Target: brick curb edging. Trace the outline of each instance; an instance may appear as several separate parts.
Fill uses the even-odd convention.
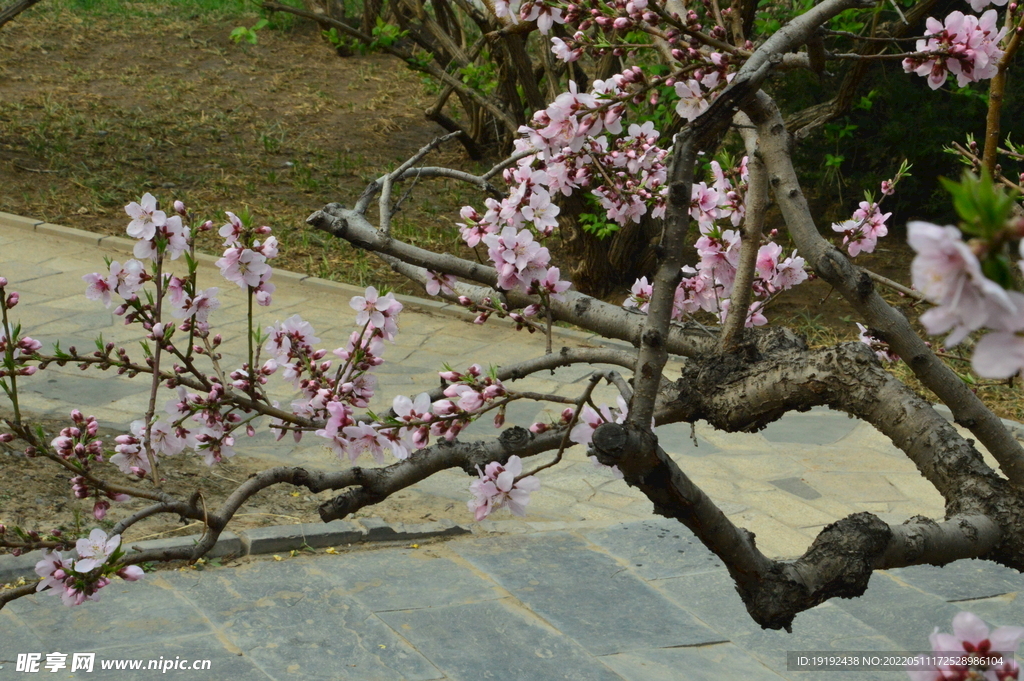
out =
[[[0,212],[0,226],[15,228],[126,253],[131,253],[136,242],[131,239],[115,236],[109,236],[45,222],[41,220]],[[456,304],[401,294],[394,295],[406,308],[425,313],[437,314],[471,322],[477,315]],[[275,268],[274,276],[278,281],[284,279],[325,292],[352,296],[365,294],[365,288]],[[605,338],[592,332],[556,327],[552,328],[553,336],[612,347],[633,348],[629,343]],[[196,252],[196,261],[212,267],[219,256]],[[488,322],[511,326],[515,323],[508,319],[494,318]]]
[[[415,543],[430,539],[444,539],[470,535],[505,534],[525,534],[533,532],[561,532],[604,528],[617,523],[600,520],[578,521],[546,521],[486,520],[476,523],[471,527],[446,519],[421,524],[389,523],[380,518],[371,517],[352,521],[335,520],[325,524],[311,523],[251,528],[237,533],[225,531],[205,557],[212,558],[275,554],[306,548],[321,548],[394,542]],[[0,555],[0,587],[15,582],[22,577],[30,581],[36,578],[34,567],[44,551],[38,550],[20,556]],[[199,540],[200,534],[181,537],[125,543],[129,554],[135,550],[167,549],[193,546]]]
[[[321,548],[382,542],[415,542],[435,538],[449,538],[473,533],[469,527],[447,520],[419,524],[389,523],[379,518],[373,517],[352,521],[333,521],[324,524],[314,523],[260,527],[233,532],[223,532],[214,547],[206,554],[205,558],[234,557],[269,554],[307,548]],[[20,556],[0,555],[0,585],[17,581],[21,577],[30,580],[36,578],[34,568],[44,552],[38,549]],[[124,543],[128,555],[138,550],[162,550],[194,546],[200,537],[198,534],[179,537]]]

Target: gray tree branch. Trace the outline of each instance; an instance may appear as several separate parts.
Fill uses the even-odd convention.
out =
[[[745,111],[757,127],[764,161],[769,173],[769,181],[790,233],[802,255],[822,278],[837,289],[910,367],[918,378],[952,410],[958,423],[972,431],[999,462],[1002,472],[1016,485],[1024,485],[1024,449],[1009,433],[1002,423],[932,351],[914,331],[905,317],[891,306],[876,292],[872,279],[820,235],[799,184],[790,156],[790,137],[777,107],[768,95],[761,92],[748,105]]]

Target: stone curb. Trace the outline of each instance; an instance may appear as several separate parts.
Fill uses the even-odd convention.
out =
[[[472,533],[472,529],[449,520],[442,520],[419,524],[389,523],[374,516],[356,521],[334,521],[324,524],[315,523],[261,527],[222,534],[213,548],[206,554],[205,558],[236,557],[276,553],[307,548],[319,548],[393,541],[414,542],[435,538],[448,538]],[[0,555],[0,585],[17,581],[21,577],[30,580],[36,578],[34,566],[42,558],[43,550],[37,550],[20,556]],[[162,550],[193,547],[201,535],[187,536],[127,543],[126,548],[129,556],[137,550]]]
[[[126,253],[133,252],[135,241],[117,236],[108,236],[83,230],[47,223],[41,220],[0,212],[0,226],[39,232],[51,236]],[[471,322],[476,315],[458,305],[441,300],[435,300],[399,294],[394,297],[407,308],[424,313],[441,315]],[[352,285],[274,268],[274,278],[285,279],[326,293],[350,296],[365,294],[365,289]],[[552,335],[581,342],[590,342],[612,347],[632,348],[630,344],[603,338],[592,332],[555,327]],[[212,267],[219,256],[197,252],[195,260]],[[494,318],[488,323],[513,326],[512,320]]]

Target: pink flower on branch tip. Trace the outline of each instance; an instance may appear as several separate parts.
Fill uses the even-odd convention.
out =
[[[554,36],[551,40],[551,52],[560,60],[564,62],[572,62],[578,60],[581,55],[583,50],[579,48],[574,49],[562,39]]]
[[[528,476],[516,480],[522,473],[522,462],[519,456],[511,455],[505,465],[496,461],[488,464],[482,472],[477,466],[479,478],[470,485],[470,491],[475,497],[466,503],[477,521],[481,521],[494,511],[504,507],[509,509],[514,515],[525,516],[526,507],[529,502],[530,494],[540,489],[540,483],[535,476]]]
[[[214,263],[220,268],[222,276],[229,281],[233,282],[243,289],[249,287],[254,288],[260,285],[263,278],[271,269],[266,262],[266,256],[251,249],[235,248],[225,250],[222,258]]]
[[[710,104],[704,96],[700,84],[695,80],[690,79],[684,82],[677,82],[675,85],[675,91],[679,98],[679,101],[676,106],[676,111],[678,115],[688,121],[692,121],[709,108]]]
[[[936,90],[945,83],[948,73],[956,74],[959,87],[963,87],[970,83],[994,77],[998,72],[998,65],[1004,54],[999,45],[1008,28],[998,28],[998,14],[993,8],[978,17],[957,11],[948,14],[943,23],[932,17],[927,19],[925,37],[917,41],[917,51],[932,53],[923,57],[909,57],[902,62],[905,72],[927,77],[929,86]],[[973,6],[981,0],[971,0]]]
[[[241,221],[234,213],[226,211],[225,213],[229,222],[220,227],[218,234],[225,239],[224,245],[228,247],[238,246],[239,242],[239,238],[244,230],[244,226]]]
[[[305,321],[298,315],[294,315],[283,322],[279,322],[265,330],[268,335],[268,339],[264,347],[265,351],[276,358],[281,363],[287,363],[290,358],[297,357],[301,355],[311,355],[320,341],[314,334],[314,329],[311,324]]]
[[[141,567],[134,565],[129,565],[121,568],[116,574],[126,581],[137,581],[143,578],[145,573]]]
[[[386,339],[392,340],[398,329],[396,319],[403,307],[401,303],[397,301],[392,293],[381,296],[375,287],[371,286],[367,288],[364,296],[355,296],[350,301],[350,306],[357,311],[356,324],[360,326],[368,324],[374,329],[380,330]]]
[[[76,549],[78,557],[74,564],[74,571],[81,573],[87,573],[106,562],[107,558],[120,546],[121,536],[117,535],[109,537],[101,528],[94,528],[88,538],[79,539],[76,544]]]
[[[125,211],[132,219],[127,228],[127,233],[134,238],[148,240],[155,236],[157,228],[166,224],[167,218],[166,213],[157,209],[157,201],[151,194],[145,193],[139,202],[132,202],[125,206]]]
[[[427,293],[432,296],[436,296],[443,292],[448,295],[455,295],[454,286],[456,283],[456,278],[452,275],[440,273],[428,270],[427,273],[427,280],[425,284],[425,288]]]
[[[972,367],[979,376],[986,378],[1004,379],[1016,375],[1024,366],[1024,338],[1020,333],[1024,328],[1024,295],[1014,291],[1008,291],[1007,294],[1015,310],[1012,314],[993,315],[986,324],[993,329],[976,343],[972,360]]]
[[[123,266],[117,261],[111,261],[107,276],[96,273],[85,275],[81,278],[88,284],[85,294],[88,299],[102,301],[106,307],[110,307],[111,301],[111,293],[115,292],[126,300],[131,300],[137,297],[138,292],[148,277],[145,271],[145,267],[140,261],[132,259],[127,261]]]
[[[911,265],[912,282],[915,288],[922,292],[929,301],[937,306],[921,315],[920,322],[930,334],[950,333],[945,342],[949,347],[958,344],[970,333],[985,326],[1004,329],[1009,320],[1017,318],[1020,313],[1007,291],[983,275],[978,259],[962,239],[960,231],[952,226],[943,227],[924,222],[909,222],[908,227],[908,242],[916,253]]]

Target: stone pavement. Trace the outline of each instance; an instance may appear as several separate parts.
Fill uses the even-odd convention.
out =
[[[276,560],[251,560],[233,568],[155,573],[139,584],[113,584],[102,602],[68,610],[47,593],[20,600],[0,613],[0,678],[14,677],[16,652],[96,652],[99,659],[211,659],[211,672],[167,672],[208,678],[413,679],[643,679],[906,678],[896,672],[787,672],[785,650],[893,651],[927,649],[927,636],[935,625],[946,629],[958,608],[972,609],[996,624],[1024,624],[1020,574],[970,560],[940,570],[924,567],[876,574],[864,599],[829,602],[797,618],[793,634],[762,631],[749,619],[720,564],[682,527],[654,516],[646,498],[593,467],[577,446],[560,467],[545,471],[526,520],[504,516],[478,525],[479,535],[414,548],[398,545]],[[659,428],[660,442],[735,522],[756,532],[759,547],[771,556],[798,556],[825,524],[864,509],[895,523],[917,514],[941,517],[942,500],[907,459],[870,426],[824,408],[787,416],[758,434],[723,434],[702,424]],[[107,309],[83,297],[82,275],[103,269],[102,255],[125,259],[130,242],[0,214],[0,272],[23,297],[15,311],[26,332],[44,342],[90,349],[96,334],[122,344],[139,338]],[[478,327],[444,304],[405,298],[400,334],[385,356],[375,408],[388,405],[396,393],[414,394],[435,383],[439,365],[508,364],[543,353],[543,340],[493,322]],[[53,368],[25,381],[24,407],[29,413],[64,417],[70,404],[86,405],[106,425],[123,427],[143,411],[147,384],[102,373]],[[299,312],[313,325],[326,348],[342,345],[353,328],[348,299],[362,290],[279,271],[274,306],[260,312],[265,325]],[[342,466],[310,437],[299,444],[260,436],[238,448],[244,455],[293,465]],[[447,471],[414,487],[418,494],[437,501],[434,516],[466,523],[467,476]],[[220,286],[223,305],[212,318],[231,345],[244,338],[245,307],[241,289],[222,281],[205,258],[203,286]],[[576,367],[528,379],[523,389],[574,395],[588,372]],[[521,424],[544,417],[541,406],[513,403],[508,422]],[[556,346],[598,344],[601,340],[566,330],[556,338]],[[141,678],[145,673],[119,672],[97,678]],[[480,425],[471,434],[492,438],[494,429]],[[603,386],[597,400],[611,401],[614,395]]]

